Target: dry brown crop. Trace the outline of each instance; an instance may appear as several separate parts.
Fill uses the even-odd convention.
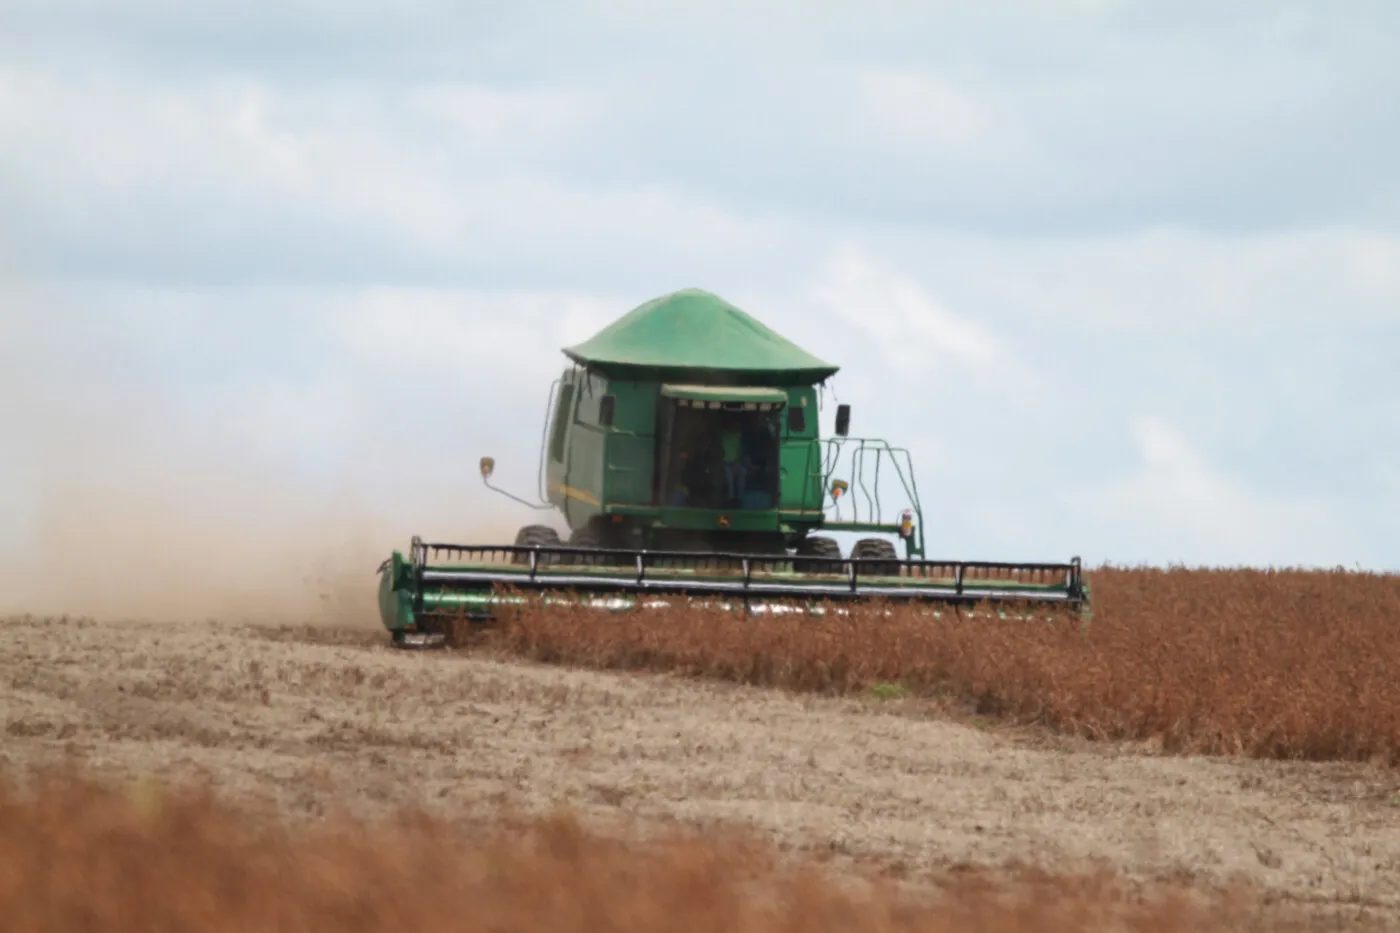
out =
[[[674,930],[774,931],[1111,930],[1153,932],[1274,927],[1281,914],[1262,920],[1238,893],[1195,897],[1175,889],[1141,890],[1104,875],[1089,877],[974,875],[946,882],[939,892],[915,894],[878,881],[858,881],[818,865],[791,865],[765,846],[730,839],[689,836],[629,844],[587,831],[567,816],[475,832],[420,816],[376,824],[339,820],[316,826],[290,824],[226,807],[205,793],[167,794],[151,784],[119,791],[51,775],[30,795],[0,785],[0,916],[7,931],[182,930],[647,931]]]
[[[1101,569],[1091,574],[1094,618],[1000,619],[945,611],[939,617],[908,609],[867,609],[848,614],[734,614],[692,605],[611,615],[580,607],[536,607],[513,613],[491,637],[507,650],[540,660],[616,668],[660,670],[804,690],[952,697],[977,712],[1096,738],[1148,740],[1170,750],[1280,758],[1400,761],[1400,575],[1316,571]]]

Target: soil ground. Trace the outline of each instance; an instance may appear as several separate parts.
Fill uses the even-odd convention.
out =
[[[0,620],[0,773],[15,775],[71,761],[98,775],[125,778],[204,776],[225,795],[309,817],[344,808],[367,815],[410,806],[464,819],[566,808],[599,821],[739,826],[794,850],[873,862],[900,876],[969,865],[1031,864],[1058,871],[1107,866],[1135,878],[1225,883],[1242,877],[1282,900],[1334,908],[1364,908],[1400,923],[1400,773],[1382,767],[1163,756],[1141,747],[1079,742],[950,720],[929,703],[800,695],[656,675],[612,674],[517,663],[460,652],[404,653],[388,648],[382,633],[350,629],[16,618]]]

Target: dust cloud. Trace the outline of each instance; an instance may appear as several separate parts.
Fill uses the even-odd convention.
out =
[[[97,489],[71,482],[55,484],[45,495],[28,559],[19,561],[23,574],[5,585],[0,611],[166,620],[215,619],[378,627],[377,568],[393,549],[406,550],[414,529],[344,494],[291,487],[258,490],[243,478],[208,470],[193,478],[153,474],[128,474],[122,483]],[[453,522],[465,531],[454,538],[510,542],[515,532],[503,523]]]
[[[226,476],[206,471],[194,482],[181,477],[174,490],[162,487],[171,477],[129,473],[98,488],[70,480],[49,484],[43,492],[32,540],[19,566],[23,572],[5,586],[3,608],[9,611],[76,614],[105,618],[189,619],[216,618],[261,621],[309,621],[357,625],[374,625],[375,568],[392,546],[386,526],[356,509],[302,500],[285,490],[259,491]],[[195,491],[193,498],[178,493]]]
[[[343,624],[373,624],[375,568],[391,547],[391,525],[345,493],[330,493],[271,474],[262,483],[255,480],[256,462],[239,463],[184,448],[178,431],[154,448],[128,448],[121,427],[134,428],[133,421],[116,421],[115,428],[73,436],[62,419],[47,421],[48,432],[31,451],[40,466],[30,487],[33,498],[29,518],[19,529],[17,555],[6,562],[0,611],[170,620],[213,617],[268,621],[319,621]],[[142,415],[160,412],[155,399]]]
[[[9,415],[0,451],[0,614],[88,615],[100,619],[292,621],[377,626],[377,566],[394,548],[405,549],[412,535],[487,541],[513,535],[517,516],[506,516],[474,477],[469,462],[433,470],[414,463],[414,451],[378,449],[372,409],[357,407],[351,388],[341,409],[342,433],[359,440],[327,446],[315,433],[303,438],[281,405],[182,395],[177,388],[201,374],[153,375],[130,347],[142,338],[90,313],[36,311],[48,304],[33,292],[0,283],[0,385]]]

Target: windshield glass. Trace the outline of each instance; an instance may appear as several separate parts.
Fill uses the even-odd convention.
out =
[[[722,509],[771,509],[776,507],[779,476],[779,410],[735,410],[677,406],[673,409],[664,504],[673,506]]]

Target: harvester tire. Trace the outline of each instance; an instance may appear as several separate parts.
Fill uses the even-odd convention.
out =
[[[852,559],[880,561],[890,561],[890,563],[867,564],[860,567],[861,571],[869,575],[884,576],[899,576],[900,567],[898,553],[893,543],[887,540],[870,538],[858,541],[852,551]]]
[[[551,527],[539,525],[524,526],[518,533],[515,542],[516,546],[527,547],[558,547],[562,544],[558,533]],[[518,564],[529,564],[529,558],[524,555],[517,555],[512,558],[512,562]],[[542,558],[541,563],[554,561],[558,558]]]
[[[797,565],[798,572],[817,573],[840,573],[843,557],[839,543],[835,539],[819,536],[811,536],[802,540],[797,547],[797,555],[803,557],[812,557],[831,558],[830,562],[804,562]]]
[[[589,548],[595,549],[604,547],[604,544],[596,526],[591,523],[573,531],[570,536],[568,543],[570,547]],[[601,557],[587,555],[570,555],[564,559],[570,564],[587,565],[596,565],[604,562]]]

